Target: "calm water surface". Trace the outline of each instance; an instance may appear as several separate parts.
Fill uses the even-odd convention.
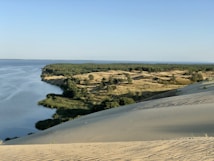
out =
[[[62,92],[58,87],[50,85],[44,82],[42,82],[40,77],[41,73],[41,68],[47,64],[53,63],[49,61],[30,61],[4,60],[0,60],[0,139],[4,139],[8,137],[22,136],[32,132],[36,132],[35,125],[37,121],[45,119],[50,118],[55,111],[50,109],[39,106],[37,104],[38,101],[44,99],[48,93],[60,93]]]

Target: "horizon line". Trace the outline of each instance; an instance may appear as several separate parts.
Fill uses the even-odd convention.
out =
[[[121,60],[123,59],[119,60],[113,60],[107,59],[109,60],[99,59],[55,59],[39,58],[29,58],[31,59],[27,58],[0,58],[0,60],[15,60],[20,61],[18,60],[27,61],[81,61],[92,62],[96,61],[101,62],[114,62],[133,63],[131,62],[136,63],[150,63],[148,64],[156,63],[161,64],[161,63],[165,64],[163,63],[172,64],[214,64],[214,62],[204,61],[162,61],[158,60],[160,61],[154,60]]]

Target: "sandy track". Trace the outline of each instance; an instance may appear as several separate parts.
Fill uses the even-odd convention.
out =
[[[195,160],[199,161],[202,160],[212,161],[214,157],[214,138],[205,137],[203,138],[187,138],[175,140],[155,141],[129,142],[121,142],[99,143],[83,143],[61,144],[51,144],[29,145],[10,145],[0,146],[0,161],[27,161],[29,160],[34,161],[56,161],[61,160],[65,161],[72,160],[107,160],[105,161],[114,160],[142,160],[146,161],[161,160],[184,160],[188,161]]]

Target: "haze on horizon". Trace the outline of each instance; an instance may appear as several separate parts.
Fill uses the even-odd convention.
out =
[[[0,2],[0,59],[60,59],[83,60],[118,60],[141,61],[161,61],[198,62],[214,62],[214,0],[208,0],[136,0],[108,0],[104,1],[98,0],[38,0],[34,1],[22,0],[8,0]]]

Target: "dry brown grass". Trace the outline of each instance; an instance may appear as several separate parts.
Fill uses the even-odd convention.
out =
[[[167,72],[150,73],[146,72],[132,71],[134,72],[116,71],[111,70],[107,72],[96,72],[79,75],[75,75],[74,77],[80,79],[80,80],[84,80],[88,79],[88,78],[91,73],[94,77],[94,78],[87,87],[90,90],[96,86],[96,84],[99,84],[102,80],[104,78],[108,80],[110,76],[111,77],[116,78],[126,79],[125,73],[130,75],[132,79],[132,84],[124,83],[117,84],[117,89],[111,92],[111,94],[119,95],[128,93],[129,92],[134,92],[151,91],[149,92],[156,91],[163,91],[175,89],[183,87],[183,86],[191,83],[190,79],[183,78],[183,74],[187,71],[178,71],[178,70]],[[176,78],[177,83],[175,83],[169,82],[172,76],[173,74]],[[152,79],[157,78],[162,81],[168,81],[167,83],[163,83],[156,81]],[[80,86],[84,88],[85,85]]]
[[[74,75],[73,77],[79,79],[81,83],[78,87],[87,89],[93,98],[94,101],[96,101],[104,99],[112,95],[124,95],[130,93],[134,94],[138,93],[149,92],[158,92],[172,90],[176,89],[181,88],[192,83],[191,79],[191,75],[185,70],[174,70],[166,72],[149,72],[143,71],[141,72],[137,71],[127,72],[129,71],[114,70],[110,70],[106,72],[93,72],[91,73]],[[122,79],[126,81],[123,82],[118,84],[115,84],[116,88],[116,89],[111,91],[107,91],[106,88],[102,89],[98,88],[102,80],[105,79],[108,81],[110,77],[118,79]],[[50,77],[46,77],[44,78],[45,80],[54,81],[61,79],[65,79],[65,77],[63,76],[52,76]],[[214,73],[212,72],[203,72],[201,73],[205,79],[213,77],[214,77]],[[127,81],[127,74],[131,77],[132,81],[131,85]],[[89,80],[89,75],[93,75],[93,80]],[[64,81],[58,81],[54,83],[60,84]],[[85,83],[86,81],[87,79],[87,83]]]

